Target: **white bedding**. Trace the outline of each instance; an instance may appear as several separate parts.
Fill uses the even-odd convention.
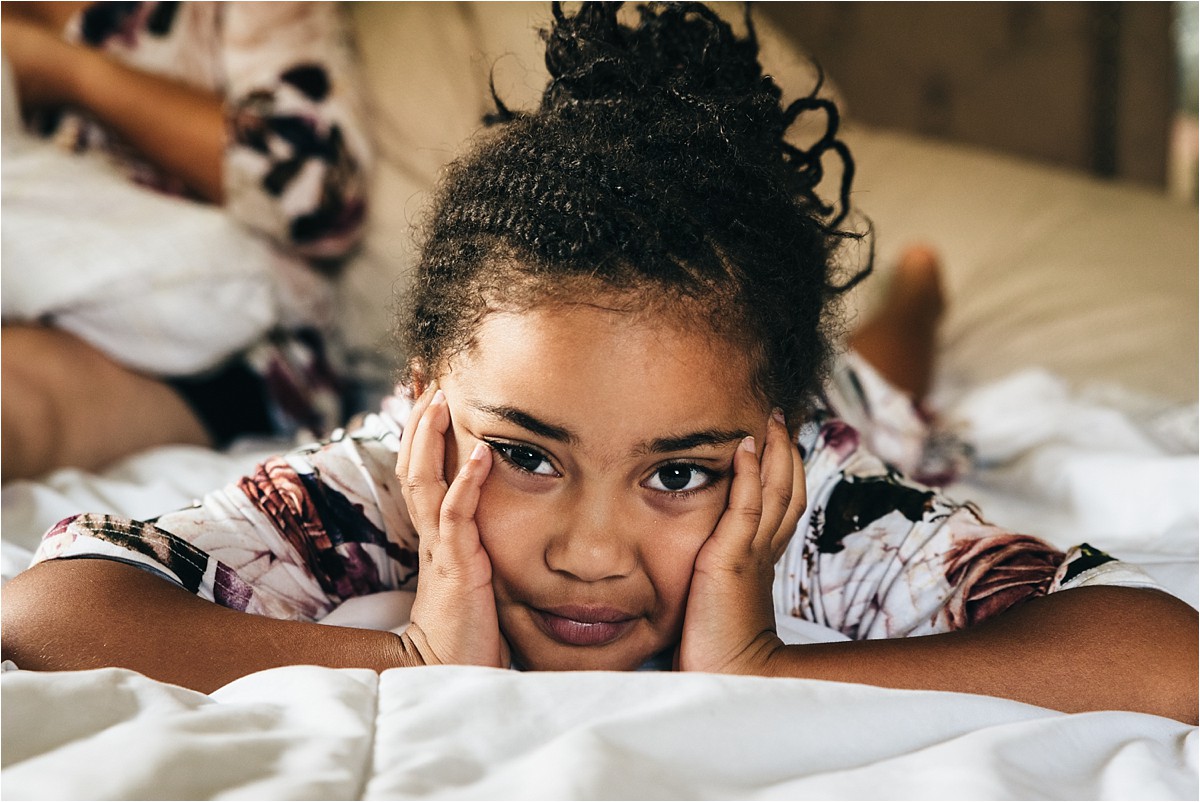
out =
[[[1116,712],[1066,715],[1005,700],[957,694],[892,690],[829,682],[642,673],[535,674],[457,667],[368,672],[292,666],[246,677],[206,696],[115,669],[70,673],[5,672],[1,678],[0,777],[5,798],[335,798],[935,798],[1196,799],[1200,792],[1198,728],[1154,716]],[[983,469],[948,492],[980,502],[987,518],[1068,545],[1083,540],[1144,565],[1173,593],[1197,605],[1198,506],[1195,212],[1140,191],[1091,181],[972,151],[861,129],[850,132],[860,168],[856,201],[877,223],[881,266],[908,240],[929,239],[945,252],[950,303],[937,397],[946,421],[975,444]],[[443,102],[479,89],[475,78],[449,68],[466,58],[483,73],[495,55],[536,51],[529,21],[546,17],[544,9],[460,6],[435,30],[417,24],[437,8],[428,4],[355,5],[369,77],[398,107],[376,109],[395,151],[414,156],[407,166],[385,158],[375,196],[378,221],[363,258],[348,274],[343,301],[351,342],[372,345],[388,327],[383,298],[412,257],[395,221],[411,219],[429,176],[455,143],[480,110]],[[249,443],[226,455],[186,446],[151,450],[99,474],[70,471],[2,487],[4,579],[23,569],[41,533],[63,516],[86,510],[145,516],[172,509],[235,477],[282,443]],[[381,596],[335,610],[332,619],[347,625],[393,627],[403,615],[405,598]],[[506,63],[500,83],[529,89],[542,81]]]
[[[380,676],[367,671],[293,667],[251,675],[206,696],[115,669],[61,675],[8,674],[3,684],[5,798],[362,799],[759,799],[1184,799],[1197,797],[1197,729],[1160,717],[1118,712],[1064,715],[1008,701],[968,695],[889,690],[829,682],[643,673],[530,674],[464,667],[394,670]]]

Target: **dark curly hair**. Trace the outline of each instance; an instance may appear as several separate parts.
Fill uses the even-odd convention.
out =
[[[754,386],[764,401],[781,408],[793,424],[805,417],[827,371],[835,322],[830,302],[869,273],[870,263],[839,284],[833,256],[844,239],[862,236],[838,230],[847,212],[853,161],[837,137],[837,107],[813,93],[782,109],[780,89],[759,65],[757,40],[747,7],[747,37],[739,38],[728,23],[700,3],[640,5],[635,27],[618,22],[618,3],[585,3],[572,17],[555,2],[552,28],[542,32],[551,79],[535,112],[512,111],[493,93],[497,111],[485,121],[493,125],[473,153],[450,166],[432,206],[412,294],[398,331],[410,359],[405,380],[436,375],[453,355],[469,347],[477,326],[489,312],[597,297],[616,298],[627,310],[669,310],[711,326],[713,331],[747,348],[755,367]],[[814,109],[825,114],[825,133],[806,150],[786,143],[785,134],[799,115]],[[844,163],[838,204],[826,205],[816,194],[825,153],[835,153]]]

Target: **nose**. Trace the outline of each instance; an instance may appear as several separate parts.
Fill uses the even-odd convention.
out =
[[[545,560],[549,569],[588,582],[627,576],[634,571],[637,564],[637,551],[628,533],[629,523],[628,516],[622,515],[617,502],[612,498],[595,494],[588,496],[583,494],[561,510],[559,531],[546,543]]]

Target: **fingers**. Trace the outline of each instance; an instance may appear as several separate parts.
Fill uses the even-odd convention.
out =
[[[733,462],[734,475],[726,508],[710,538],[717,548],[717,553],[732,554],[739,561],[750,551],[761,521],[763,495],[754,438],[747,435],[735,451]]]
[[[804,465],[797,446],[791,442],[793,459],[792,490],[790,503],[781,522],[771,540],[773,561],[779,561],[795,533],[797,526],[807,507],[807,489]]]
[[[761,467],[753,437],[745,437],[739,446],[734,458],[734,479],[730,494],[728,509],[733,513],[743,531],[752,537],[758,529],[763,513],[763,500]]]
[[[453,559],[467,559],[480,547],[478,530],[475,524],[475,515],[480,495],[480,490],[492,466],[492,451],[485,443],[479,442],[445,494],[441,509],[438,529],[440,545],[448,550],[447,556]]]
[[[764,534],[769,538],[778,528],[790,504],[793,488],[793,466],[792,451],[781,411],[775,410],[768,420],[766,444],[762,458],[761,481],[763,500],[763,515],[758,534]]]
[[[766,443],[761,459],[756,456],[752,438],[747,438],[735,453],[734,476],[726,511],[713,535],[728,540],[727,546],[740,542],[742,550],[769,549],[773,562],[783,553],[806,506],[806,490],[803,464],[797,447],[790,437],[782,415],[778,411],[768,420]]]
[[[436,531],[442,502],[447,490],[445,475],[445,436],[450,420],[445,397],[440,389],[431,387],[415,404],[402,437],[400,452],[397,459],[397,474],[410,514],[420,536]]]
[[[395,474],[401,480],[402,488],[408,475],[408,466],[411,454],[413,440],[418,422],[431,401],[436,390],[436,385],[430,385],[423,394],[416,399],[403,429],[400,446],[398,453]]]
[[[757,535],[769,542],[774,559],[778,559],[785,549],[806,507],[807,498],[804,468],[798,448],[788,432],[782,413],[777,408],[768,422],[767,444],[762,459],[763,515]]]

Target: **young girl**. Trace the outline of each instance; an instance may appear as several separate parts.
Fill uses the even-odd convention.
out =
[[[297,663],[376,668],[455,663],[540,670],[662,668],[826,679],[1000,695],[1067,711],[1120,708],[1196,720],[1197,612],[1154,587],[1144,574],[1084,545],[1063,554],[1044,542],[983,523],[976,511],[906,479],[863,447],[862,437],[820,402],[835,323],[829,308],[841,289],[834,266],[840,218],[814,195],[823,153],[843,153],[831,108],[827,133],[806,151],[782,140],[797,113],[822,104],[809,98],[784,111],[776,84],[760,72],[753,30],[743,39],[701,5],[647,8],[634,28],[619,24],[611,4],[586,4],[572,17],[555,7],[546,56],[552,77],[538,112],[497,114],[501,126],[448,172],[429,219],[416,288],[403,324],[411,402],[397,398],[323,444],[266,462],[252,475],[189,508],[146,523],[86,514],[62,522],[45,537],[37,565],[11,582],[4,594],[3,654],[28,670],[123,665],[160,679],[208,691],[251,671]],[[314,625],[347,598],[398,588],[416,590],[410,625],[400,634]],[[785,645],[776,626],[791,617],[843,632],[846,642]],[[858,373],[837,371],[840,398],[874,403],[881,380],[859,362]]]

